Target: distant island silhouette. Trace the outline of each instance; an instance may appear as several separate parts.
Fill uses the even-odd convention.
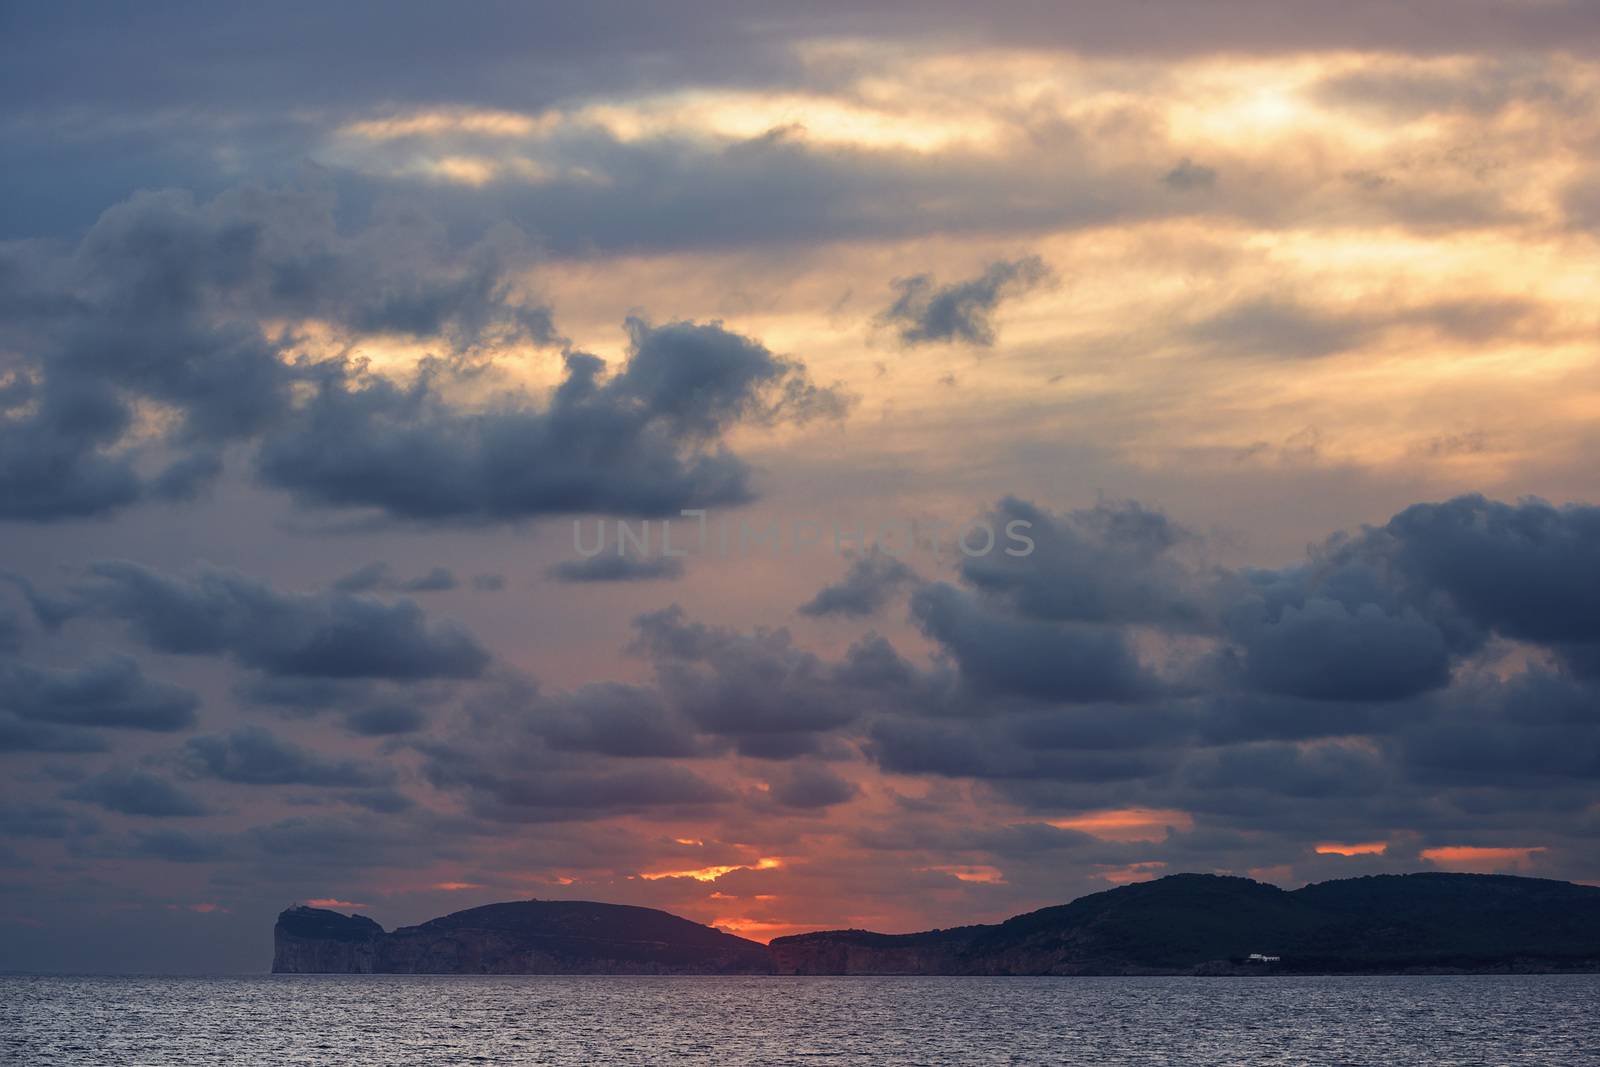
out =
[[[1421,873],[1333,880],[1289,891],[1240,877],[1180,874],[1100,892],[993,924],[893,935],[856,930],[809,932],[760,944],[651,908],[583,901],[528,900],[487,905],[388,932],[371,919],[297,904],[278,915],[273,973],[824,975],[1225,975],[1600,972],[1600,887],[1514,876]]]

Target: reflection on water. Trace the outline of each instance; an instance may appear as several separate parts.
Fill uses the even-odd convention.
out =
[[[0,977],[0,1063],[87,1064],[439,1065],[470,1062],[562,1065],[695,1063],[782,1064],[1315,1064],[1596,1064],[1600,1056],[1600,976],[1507,976],[1230,979],[1154,978],[730,978],[311,976],[234,977]]]

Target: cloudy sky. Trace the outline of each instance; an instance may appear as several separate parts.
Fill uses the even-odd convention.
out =
[[[262,970],[277,910],[307,900],[399,925],[491,901],[542,896],[648,904],[757,939],[814,928],[914,929],[988,920],[1165,872],[1227,871],[1285,885],[1385,871],[1500,871],[1600,882],[1600,477],[1596,473],[1600,257],[1600,13],[1576,0],[1149,1],[1128,5],[778,4],[9,6],[0,19],[0,969]]]

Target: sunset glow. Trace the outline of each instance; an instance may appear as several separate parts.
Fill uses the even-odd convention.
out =
[[[1356,856],[1363,855],[1383,855],[1387,849],[1387,842],[1369,842],[1365,843],[1342,844],[1336,843],[1322,843],[1315,846],[1315,852],[1320,855]]]
[[[1570,0],[1417,0],[1350,10],[1306,0],[1078,5],[611,8],[515,4],[426,14],[400,1],[292,16],[273,5],[74,16],[44,4],[5,20],[0,287],[0,971],[259,966],[264,922],[293,900],[398,927],[505,901],[588,901],[651,908],[758,940],[816,929],[931,930],[983,923],[1178,874],[1248,877],[1282,888],[1383,874],[1489,872],[1599,883],[1600,662],[1600,14]]]
[[[1547,851],[1544,846],[1517,847],[1444,846],[1421,850],[1421,856],[1428,862],[1448,870],[1476,873],[1491,873],[1528,870],[1538,855]]]
[[[665,879],[686,878],[704,882],[714,881],[735,871],[763,871],[782,867],[782,862],[779,858],[763,857],[750,864],[737,864],[713,866],[703,868],[649,873],[641,873],[639,877],[649,881]]]
[[[1058,828],[1076,830],[1104,840],[1123,842],[1146,842],[1163,840],[1172,830],[1187,830],[1193,827],[1194,819],[1183,811],[1130,808],[1095,812],[1068,818],[1050,820],[1048,824]]]

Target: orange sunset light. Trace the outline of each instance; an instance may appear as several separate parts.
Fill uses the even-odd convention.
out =
[[[700,881],[713,881],[731,872],[743,870],[765,870],[782,867],[781,859],[773,857],[762,857],[752,864],[719,865],[696,869],[646,873],[641,873],[639,877],[646,880],[656,880],[672,878],[689,878]]]
[[[726,933],[765,943],[776,937],[813,930],[813,926],[775,921],[748,919],[737,917],[720,917],[713,920],[709,925]]]
[[[1509,869],[1523,870],[1531,867],[1533,855],[1547,851],[1545,846],[1516,847],[1442,846],[1423,850],[1420,854],[1424,860],[1449,870],[1470,873],[1492,873]]]
[[[960,881],[989,884],[1005,884],[1004,874],[1000,869],[989,865],[939,865],[922,868],[920,870],[946,874]]]
[[[1138,882],[1149,881],[1161,876],[1167,864],[1161,861],[1146,861],[1134,863],[1121,867],[1099,867],[1098,876],[1106,881],[1119,886]]]
[[[1048,824],[1057,828],[1076,830],[1107,841],[1124,842],[1158,842],[1165,839],[1169,830],[1186,831],[1193,829],[1194,820],[1188,813],[1174,809],[1125,808],[1104,810],[1067,818],[1049,820]]]
[[[1354,856],[1363,855],[1382,855],[1386,853],[1387,847],[1387,842],[1368,842],[1364,843],[1319,843],[1314,847],[1315,854],[1324,855]]]

